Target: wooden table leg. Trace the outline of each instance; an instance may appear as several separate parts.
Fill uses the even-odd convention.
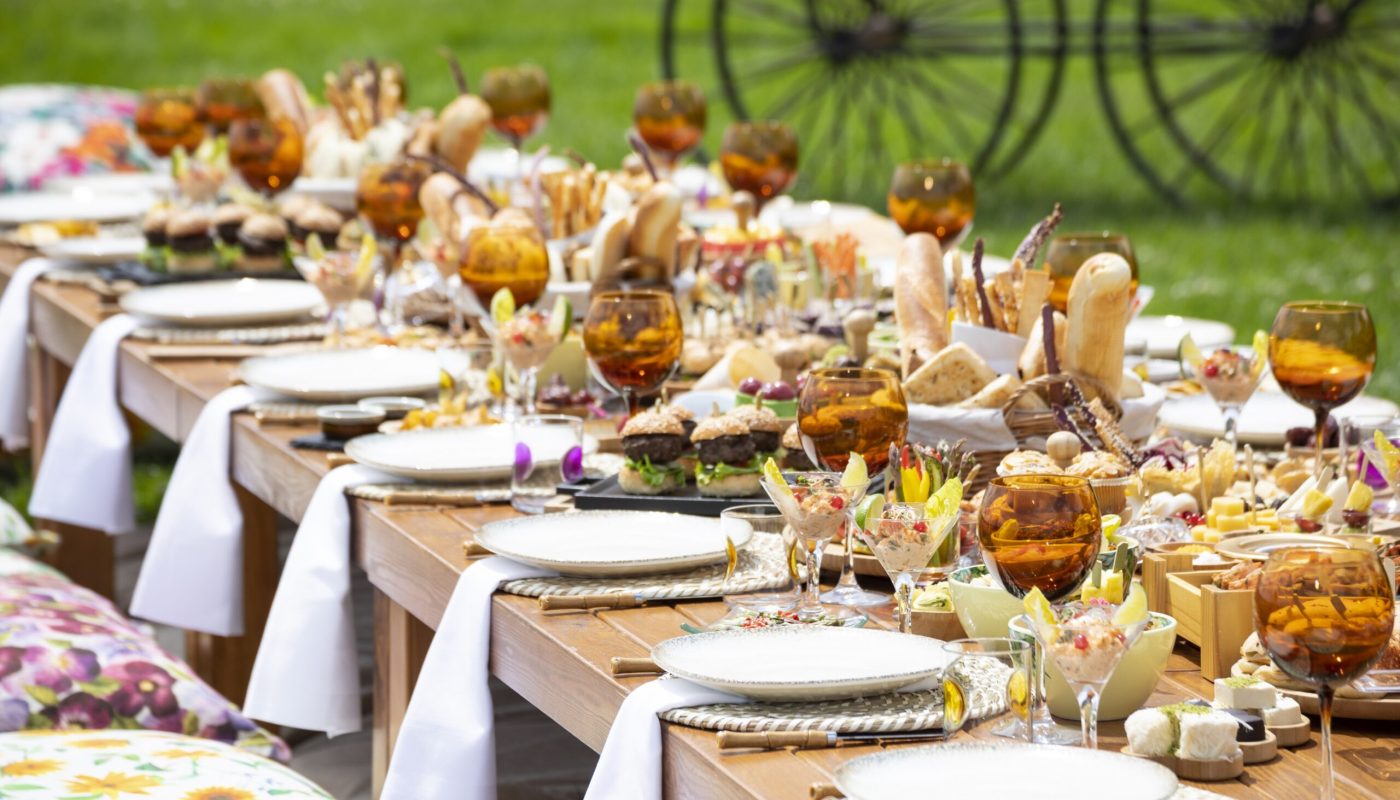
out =
[[[372,792],[375,799],[380,796],[395,742],[420,670],[433,636],[433,631],[376,588],[374,595],[374,617],[375,657],[372,780]]]
[[[234,485],[243,518],[244,584],[244,636],[223,637],[192,631],[186,633],[186,660],[201,677],[226,698],[241,703],[245,696],[251,671],[275,592],[280,571],[277,536],[278,516],[273,509],[239,486]]]
[[[56,410],[70,371],[66,365],[40,349],[31,341],[29,352],[31,427],[30,436],[30,455],[33,474],[37,475],[43,452]]]

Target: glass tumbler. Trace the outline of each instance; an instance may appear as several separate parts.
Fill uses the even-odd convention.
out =
[[[534,514],[542,513],[546,504],[557,494],[557,485],[578,480],[583,474],[583,424],[581,419],[572,416],[553,414],[522,415],[511,422],[514,447],[514,460],[511,485],[511,503],[513,508],[523,513]]]
[[[730,507],[721,512],[721,525],[726,537],[730,558],[726,579],[731,580],[743,552],[766,555],[769,551],[781,554],[781,561],[762,562],[773,573],[774,587],[730,594],[727,586],[724,600],[732,615],[748,612],[771,613],[786,611],[795,607],[798,598],[796,535],[787,525],[784,517],[776,505],[761,503]],[[747,538],[747,545],[736,547],[735,541]]]
[[[1028,723],[1031,704],[1030,683],[1032,644],[1020,640],[1000,637],[996,638],[969,638],[950,641],[943,648],[949,660],[942,677],[944,701],[944,730],[949,736],[982,725],[989,725],[994,731],[1013,730],[1020,732],[1012,737],[1030,740]],[[989,703],[991,710],[974,717],[974,710],[985,709]]]

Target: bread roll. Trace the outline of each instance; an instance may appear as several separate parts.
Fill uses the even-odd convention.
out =
[[[903,373],[908,379],[925,363],[946,347],[948,342],[947,293],[942,251],[937,239],[926,233],[915,233],[905,238],[898,254],[894,289],[895,313],[901,344],[901,362]]]
[[[481,143],[492,118],[490,107],[480,98],[474,95],[460,95],[448,104],[439,115],[434,150],[458,171],[465,173],[471,159]]]
[[[982,409],[1001,409],[1011,397],[1023,384],[1021,380],[1011,373],[999,377],[983,388],[970,398],[961,402],[959,407]],[[1032,391],[1020,396],[1016,404],[1016,408],[1039,409],[1047,407],[1044,401]]]
[[[255,82],[254,90],[269,118],[290,120],[302,137],[306,137],[312,123],[311,102],[302,81],[294,74],[288,70],[279,68],[266,72]]]
[[[683,202],[680,192],[667,180],[655,184],[646,191],[639,200],[634,210],[634,218],[628,238],[627,255],[639,258],[656,260],[663,266],[668,280],[675,275],[676,253]]]
[[[1067,304],[1068,331],[1066,349],[1061,355],[1062,367],[1071,374],[1095,379],[1114,400],[1119,398],[1124,359],[1124,337],[1130,314],[1132,294],[1130,265],[1120,256],[1112,253],[1100,253],[1090,258],[1080,267],[1071,284]],[[1087,383],[1081,387],[1090,398],[1097,394],[1094,385]]]
[[[1036,319],[1030,330],[1027,342],[1018,361],[1018,370],[1023,380],[1027,381],[1046,374],[1046,362],[1043,329],[1043,315],[1036,313]],[[1055,331],[1055,346],[1058,357],[1063,360],[1067,339],[1067,326],[1065,316],[1057,311],[1053,313]]]
[[[592,256],[589,277],[596,289],[610,288],[617,283],[619,267],[626,254],[630,230],[627,215],[620,213],[609,213],[601,219],[595,233],[591,247]]]
[[[910,402],[938,405],[951,405],[973,397],[997,378],[995,371],[978,355],[964,343],[960,342],[944,348],[907,378],[904,383],[905,394]]]

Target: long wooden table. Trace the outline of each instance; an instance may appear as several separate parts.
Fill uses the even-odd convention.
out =
[[[612,677],[607,666],[612,656],[645,656],[654,644],[680,634],[681,622],[704,624],[725,613],[719,602],[660,603],[637,609],[596,612],[543,613],[532,599],[498,594],[493,602],[490,671],[591,748],[601,748],[616,710],[629,691],[652,677]],[[457,509],[393,506],[360,500],[352,501],[356,558],[375,588],[375,778],[378,786],[421,661],[460,573],[470,565],[462,546],[483,523],[515,514],[507,505]],[[274,512],[295,520],[301,516],[316,485],[329,466],[323,453],[292,449],[290,440],[309,431],[304,427],[265,427],[243,414],[235,416],[231,472],[249,514],[247,586],[249,636],[234,641],[195,636],[194,665],[235,699],[241,697],[246,671],[277,577]],[[873,752],[872,746],[825,751],[720,753],[712,733],[667,724],[665,728],[664,784],[668,798],[805,798],[812,783],[831,781],[834,768],[851,757]],[[177,441],[187,432],[204,403],[230,382],[235,359],[165,360],[153,357],[150,346],[129,340],[121,348],[121,400],[128,411]],[[40,282],[33,291],[35,352],[37,427],[35,442],[39,446],[67,365],[71,365],[88,333],[108,312],[88,288]],[[1400,762],[1400,742],[1394,724],[1339,721],[1336,745],[1339,797],[1382,798],[1400,795],[1400,778],[1387,779],[1386,770],[1373,765]],[[1232,797],[1310,798],[1317,796],[1318,748],[1315,743],[1248,769],[1241,779],[1205,787]],[[1196,651],[1184,644],[1177,649],[1150,705],[1186,697],[1209,697],[1212,687],[1200,676]],[[60,563],[88,583],[100,583],[110,564],[110,543],[103,536],[80,532],[64,541]],[[1120,723],[1105,723],[1101,731],[1101,747],[1115,749],[1125,744]],[[0,284],[28,253],[0,248]]]

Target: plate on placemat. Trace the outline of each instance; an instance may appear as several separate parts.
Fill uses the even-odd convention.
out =
[[[332,349],[259,357],[246,360],[239,366],[239,374],[245,383],[291,398],[315,402],[335,402],[356,400],[378,395],[424,395],[438,388],[439,366],[436,354],[428,350],[385,347],[362,349]]]
[[[713,688],[768,702],[794,702],[849,698],[893,692],[938,675],[947,661],[942,642],[926,637],[905,635],[881,629],[816,626],[787,626],[775,628],[718,632],[684,636],[662,642],[652,649],[651,657],[665,672]]]
[[[562,574],[581,577],[643,575],[686,570],[726,560],[726,536],[718,521],[701,517],[656,512],[582,511],[573,513],[514,518],[488,523],[476,534],[475,541],[495,553],[524,563],[556,570]],[[739,548],[748,542],[748,536],[741,535],[732,543]]]
[[[1235,328],[1223,322],[1171,315],[1159,316],[1141,316],[1131,321],[1126,329],[1126,340],[1130,342],[1145,342],[1149,355],[1154,358],[1174,359],[1178,357],[1178,349],[1182,338],[1189,333],[1197,345],[1204,350],[1210,347],[1234,344]]]
[[[0,225],[19,225],[27,223],[65,220],[103,222],[111,222],[139,218],[157,201],[153,194],[83,196],[54,192],[23,192],[0,196]]]
[[[169,174],[150,172],[112,172],[56,177],[48,180],[43,184],[46,191],[68,193],[78,195],[124,195],[144,193],[166,193],[175,190],[174,181]]]
[[[1288,428],[1301,427],[1311,429],[1313,425],[1313,412],[1279,392],[1261,389],[1242,407],[1237,430],[1239,442],[1259,447],[1283,448]],[[1223,419],[1215,402],[1205,394],[1166,401],[1159,410],[1158,423],[1170,431],[1204,443],[1224,436]],[[1338,419],[1356,415],[1393,414],[1398,411],[1396,404],[1388,400],[1364,395],[1332,411]]]
[[[936,776],[939,794],[946,797],[1033,798],[1037,800],[1077,800],[1085,795],[1086,780],[1096,786],[1113,786],[1111,793],[1115,800],[1169,800],[1178,789],[1178,780],[1171,770],[1147,760],[1102,750],[1012,743],[963,743],[892,750],[850,760],[835,769],[835,782],[849,800],[882,800],[926,794],[931,776]]]
[[[1215,544],[1215,552],[1220,555],[1243,560],[1265,561],[1273,551],[1293,547],[1320,546],[1332,546],[1343,547],[1347,545],[1346,541],[1315,533],[1269,532],[1227,536]]]
[[[356,437],[346,444],[344,452],[358,463],[401,477],[427,483],[457,483],[509,478],[515,461],[511,425],[499,424],[452,428],[410,430],[391,434],[382,433]],[[560,429],[558,446],[551,449],[544,440],[534,447],[535,464],[556,462],[574,442],[568,431]],[[585,436],[584,453],[596,451],[597,441]],[[543,428],[537,435],[543,436],[551,432]]]
[[[233,281],[214,281],[141,288],[122,296],[118,302],[123,311],[159,323],[196,327],[258,325],[306,319],[324,303],[323,298],[316,288],[302,281],[280,280],[263,280],[247,278]]]
[[[40,245],[38,249],[42,255],[52,259],[87,264],[109,264],[139,258],[146,248],[146,240],[142,237],[91,236],[66,238]]]

